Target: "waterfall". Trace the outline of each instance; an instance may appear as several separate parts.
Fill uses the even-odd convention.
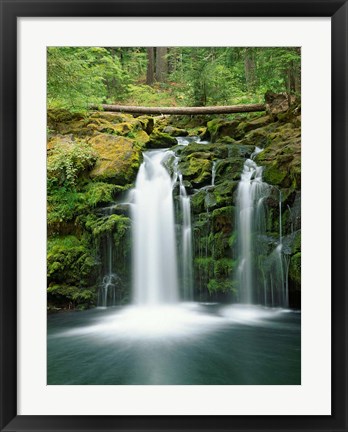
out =
[[[182,215],[182,276],[183,282],[184,300],[193,300],[193,267],[192,244],[191,210],[190,199],[187,195],[185,187],[183,183],[183,178],[181,173],[178,173],[179,182],[180,190],[180,200]]]
[[[174,209],[172,192],[173,182],[167,170],[163,164],[169,157],[173,157],[173,152],[160,150],[144,152],[144,161],[140,167],[137,177],[134,192],[134,204],[132,208],[133,232],[133,287],[134,303],[141,305],[156,305],[166,303],[176,303],[179,299],[175,233]]]
[[[217,162],[218,161],[214,160],[212,166],[212,179],[211,186],[215,186],[216,169],[216,164]]]
[[[255,259],[254,255],[255,247],[255,233],[261,230],[264,219],[264,210],[263,199],[269,194],[269,186],[262,181],[262,167],[260,167],[251,159],[247,159],[244,165],[237,191],[237,211],[238,247],[238,253],[240,260],[238,268],[238,276],[240,291],[240,302],[250,304],[259,302],[255,290]]]
[[[252,158],[262,150],[256,147],[254,153],[245,162],[238,187],[237,194],[237,217],[238,251],[239,263],[237,273],[240,293],[239,298],[240,302],[250,304],[263,304],[269,306],[288,306],[288,277],[289,259],[283,254],[282,213],[282,195],[280,190],[278,203],[279,215],[279,237],[273,250],[269,253],[268,239],[266,235],[266,210],[265,199],[271,195],[272,187],[262,180],[263,167],[259,167]]]
[[[114,270],[113,265],[113,255],[114,251],[113,238],[113,232],[108,232],[104,241],[104,260],[105,264],[104,274],[101,285],[100,284],[98,295],[98,301],[97,303],[99,307],[115,306],[116,304],[117,289],[120,284],[120,279]],[[103,210],[108,218],[112,213],[112,209],[113,208],[109,207]]]

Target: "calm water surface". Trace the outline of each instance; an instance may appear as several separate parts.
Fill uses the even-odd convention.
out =
[[[201,384],[232,385],[301,384],[300,351],[301,341],[300,336],[301,316],[299,312],[264,308],[260,307],[226,306],[215,304],[198,304],[192,303],[173,307],[148,308],[118,307],[77,312],[64,312],[48,316],[48,384],[98,384],[105,385],[154,384],[194,385]]]

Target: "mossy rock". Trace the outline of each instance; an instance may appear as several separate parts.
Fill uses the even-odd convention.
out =
[[[227,207],[218,208],[213,211],[212,216],[212,226],[213,232],[231,233],[233,229],[234,223],[235,214],[235,210],[234,206],[225,206]]]
[[[150,139],[149,135],[143,130],[139,130],[130,134],[129,135],[130,138],[134,139],[136,143],[138,143],[141,147],[145,147],[148,142],[149,144]]]
[[[301,284],[301,252],[299,252],[291,256],[289,270],[289,278],[297,284]]]
[[[295,254],[301,251],[301,230],[299,230],[296,234],[292,246],[292,250],[293,254]]]
[[[251,131],[252,132],[247,133],[243,139],[243,144],[255,146],[262,148],[266,147],[270,144],[271,140],[267,128],[260,128],[256,129]]]
[[[141,161],[141,149],[134,141],[128,138],[106,134],[98,134],[90,140],[92,147],[96,152],[98,157],[96,164],[90,174],[91,178],[97,181],[104,181],[121,185],[125,185],[134,181]]]
[[[192,195],[191,196],[191,207],[194,214],[199,214],[205,211],[205,203],[206,191],[204,190],[200,190]]]
[[[132,115],[123,113],[113,112],[100,111],[96,111],[91,114],[90,118],[93,119],[102,119],[106,121],[107,122],[114,124],[131,122],[134,121],[134,117]]]
[[[112,123],[108,121],[103,118],[96,118],[92,120],[94,121],[89,122],[87,126],[90,130],[91,136],[95,132],[105,133],[109,134],[122,135],[124,136],[131,133],[142,130],[142,124],[138,121],[132,118],[129,122]]]
[[[238,142],[235,139],[229,136],[221,136],[223,137],[219,137],[216,141],[216,143],[229,144],[235,144]]]
[[[247,133],[255,129],[258,129],[262,127],[266,126],[272,122],[273,120],[272,116],[266,115],[252,120],[248,120],[240,122],[236,130],[236,136],[240,138],[244,137]]]
[[[227,121],[221,118],[217,118],[212,120],[207,123],[207,130],[209,133],[212,142],[215,142],[223,137],[228,137],[235,138],[237,128],[240,122],[237,120]]]
[[[154,129],[149,138],[150,138],[148,142],[146,144],[146,148],[149,149],[158,149],[171,147],[176,145],[177,144],[177,140],[173,137],[168,134],[161,132],[157,129]]]
[[[163,133],[164,133],[168,134],[174,137],[182,136],[186,136],[189,134],[187,130],[185,129],[175,127],[171,126],[167,126],[163,129]]]
[[[155,123],[154,118],[150,116],[140,116],[136,119],[142,124],[142,128],[149,136],[153,131]]]
[[[208,184],[211,182],[212,162],[206,157],[194,157],[194,153],[191,157],[183,160],[179,164],[179,168],[185,179],[187,179],[195,186],[203,186]]]
[[[73,144],[74,140],[74,138],[72,134],[67,135],[57,134],[50,137],[47,142],[47,149],[48,151],[53,150],[58,147]]]
[[[245,160],[241,158],[227,158],[217,162],[216,167],[216,176],[215,183],[231,180],[239,180],[240,178],[243,167]]]
[[[224,182],[217,184],[215,188],[214,189],[214,195],[216,199],[217,205],[221,207],[228,206],[230,206],[234,201],[233,195],[236,190],[238,186],[238,181],[225,180]]]
[[[74,112],[64,109],[55,108],[51,108],[47,110],[47,117],[48,125],[50,126],[54,125],[58,123],[61,123],[73,121],[80,120],[86,117],[88,114],[86,111]]]
[[[230,148],[231,146],[224,144],[212,144],[214,143],[209,144],[191,143],[186,146],[180,146],[173,149],[180,155],[182,159],[196,153],[208,153],[212,155],[211,158],[216,159],[221,159],[225,158],[229,156]]]

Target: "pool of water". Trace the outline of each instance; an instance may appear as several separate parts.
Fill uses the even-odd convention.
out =
[[[153,308],[128,306],[103,309],[99,308],[81,312],[62,312],[48,316],[48,356],[47,384],[84,385],[248,385],[301,385],[301,314],[296,311],[260,307],[189,303],[177,306],[166,306]]]

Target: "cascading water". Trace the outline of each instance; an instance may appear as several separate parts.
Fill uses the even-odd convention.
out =
[[[264,199],[269,193],[269,185],[262,181],[262,172],[263,168],[258,166],[252,159],[247,159],[244,165],[239,184],[237,194],[237,211],[238,253],[240,260],[238,270],[238,276],[240,291],[240,301],[243,303],[252,304],[257,302],[255,290],[255,260],[253,250],[255,233],[259,232],[264,230],[264,207],[263,203]]]
[[[215,160],[214,159],[212,166],[212,179],[211,186],[215,186],[216,169],[216,167],[217,161]]]
[[[173,157],[173,152],[158,150],[144,153],[144,161],[140,167],[137,177],[134,193],[134,205],[132,205],[133,233],[133,283],[134,303],[141,305],[154,305],[179,302],[179,295],[176,250],[174,210],[172,193],[173,185],[172,179],[163,164],[169,157]]]
[[[104,261],[105,263],[104,274],[101,285],[100,284],[98,295],[98,306],[101,307],[113,306],[116,305],[117,289],[120,284],[120,279],[114,270],[113,265],[114,246],[113,243],[113,233],[109,231],[104,239]],[[107,218],[113,213],[111,208],[104,209]]]
[[[239,302],[249,304],[260,304],[288,307],[288,285],[287,281],[288,265],[283,255],[282,234],[282,197],[279,191],[279,239],[275,248],[270,254],[267,250],[266,223],[266,212],[265,199],[271,195],[272,187],[262,180],[263,167],[259,167],[252,158],[262,150],[256,147],[250,159],[246,159],[237,192],[237,223],[239,264],[237,274],[240,292]]]
[[[178,173],[179,182],[180,188],[180,199],[182,215],[182,264],[183,282],[184,300],[193,300],[193,268],[192,245],[192,235],[191,214],[191,210],[190,199],[186,192],[185,187],[183,183],[183,178],[181,173]]]

